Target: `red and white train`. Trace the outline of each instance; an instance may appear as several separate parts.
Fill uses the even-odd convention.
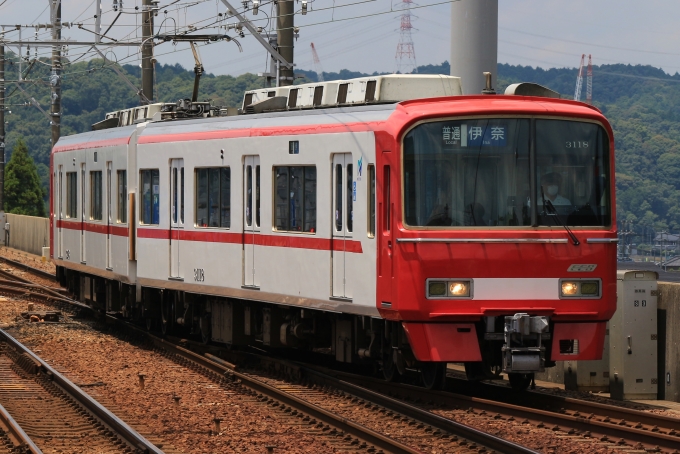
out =
[[[147,106],[109,114],[93,131],[61,138],[53,150],[51,162],[51,249],[60,281],[91,305],[168,331],[183,328],[207,341],[237,345],[253,343],[326,352],[343,362],[377,362],[389,380],[410,368],[420,370],[426,386],[439,385],[446,362],[465,363],[469,376],[484,377],[504,370],[515,387],[525,388],[533,374],[561,360],[585,360],[601,358],[606,323],[616,309],[616,223],[614,217],[614,140],[610,124],[594,106],[555,98],[552,92],[527,83],[509,87],[505,95],[461,96],[460,78],[445,76],[399,76],[394,75],[246,92],[242,111],[217,110],[204,103]]]

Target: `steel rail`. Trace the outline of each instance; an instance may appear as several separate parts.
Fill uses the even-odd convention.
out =
[[[13,260],[0,256],[0,262],[4,262],[16,268],[20,268],[21,269],[32,273],[44,278],[49,279],[56,281],[56,275],[30,266],[17,261]]]
[[[333,371],[336,380],[346,381],[379,390],[380,394],[389,392],[393,395],[407,396],[412,399],[419,399],[425,402],[429,401],[443,403],[463,408],[472,408],[519,418],[536,421],[545,425],[550,424],[562,429],[571,427],[584,433],[591,432],[606,436],[609,441],[617,441],[621,439],[638,442],[653,448],[657,446],[673,450],[677,449],[680,444],[680,433],[674,432],[672,428],[668,433],[661,433],[658,427],[645,430],[640,427],[634,427],[636,419],[620,418],[625,423],[600,421],[595,419],[590,415],[570,415],[544,409],[544,404],[541,409],[527,407],[525,401],[531,393],[521,393],[523,404],[514,404],[478,397],[474,397],[443,391],[433,391],[415,386],[391,383],[358,375]],[[316,374],[326,375],[315,367],[299,366],[308,369]],[[632,410],[627,410],[616,414],[623,415],[633,415]],[[598,404],[602,410],[609,411],[611,406]],[[651,415],[647,414],[648,421],[653,421]],[[675,418],[663,417],[667,421]],[[506,394],[510,390],[503,388]],[[578,402],[577,398],[571,400]],[[654,426],[658,425],[659,421]]]
[[[128,425],[73,383],[49,365],[5,331],[0,328],[0,336],[10,345],[18,351],[28,355],[41,365],[41,369],[57,384],[89,411],[93,414],[125,440],[128,444],[146,454],[163,454],[163,451],[158,448],[135,430]]]
[[[21,445],[17,447],[23,447],[25,452],[26,448],[31,454],[42,454],[42,452],[35,444],[19,425],[4,407],[0,403],[0,419],[9,430],[12,437],[17,440]]]
[[[452,420],[414,406],[385,395],[381,392],[376,392],[326,374],[298,363],[297,366],[308,374],[313,375],[334,387],[384,407],[442,430],[450,432],[496,451],[508,454],[536,454],[537,451]],[[382,384],[390,384],[383,381]]]
[[[247,387],[255,391],[278,401],[328,425],[332,426],[379,449],[396,454],[417,454],[419,451],[364,426],[342,417],[250,376],[236,371],[234,366],[222,360],[218,361],[200,355],[159,338],[148,333],[144,333],[153,341],[155,346],[192,362],[210,371],[223,375],[231,376],[240,380]],[[107,315],[118,323],[119,320]]]

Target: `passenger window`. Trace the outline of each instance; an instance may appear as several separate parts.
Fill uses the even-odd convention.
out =
[[[252,166],[247,166],[246,171],[246,190],[247,194],[246,201],[246,225],[251,227],[252,223]]]
[[[255,212],[255,226],[258,227],[260,226],[260,165],[255,166],[256,171],[255,196],[256,211]]]
[[[91,188],[90,211],[90,220],[102,220],[102,171],[91,171],[91,183],[90,190]]]
[[[369,180],[368,185],[369,187],[367,192],[369,197],[368,204],[368,236],[372,238],[375,236],[375,193],[375,167],[372,165],[368,165],[368,174]]]
[[[297,166],[295,167],[274,167],[275,189],[275,230],[280,231],[287,231],[316,233],[316,167]]]
[[[342,221],[343,217],[342,208],[342,164],[336,164],[335,173],[336,188],[335,205],[335,230],[339,232],[342,231]]]
[[[347,191],[347,219],[346,224],[348,233],[353,231],[353,199],[354,193],[353,170],[353,165],[348,163],[346,169]]]
[[[127,185],[126,170],[117,170],[117,192],[118,202],[117,219],[118,223],[127,223]]]
[[[66,177],[66,184],[67,186],[66,191],[67,195],[66,206],[66,218],[77,218],[77,172],[67,172]]]
[[[159,169],[152,169],[148,170],[140,170],[140,179],[142,183],[142,199],[140,220],[142,224],[153,225],[159,224]]]
[[[197,214],[196,223],[197,227],[213,227],[230,228],[230,168],[226,167],[224,168],[218,167],[216,168],[210,168],[196,169],[195,173],[197,186],[196,197]],[[179,217],[183,218],[183,200]],[[183,188],[183,172],[181,172],[181,185]]]

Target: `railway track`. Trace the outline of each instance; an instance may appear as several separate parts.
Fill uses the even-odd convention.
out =
[[[210,354],[202,355],[152,335],[110,316],[111,323],[122,324],[127,329],[132,329],[151,339],[155,346],[180,364],[202,372],[224,386],[237,386],[241,388],[240,392],[250,393],[254,398],[270,406],[272,410],[297,417],[302,424],[307,424],[317,429],[320,436],[329,435],[347,443],[339,448],[368,452],[411,453],[422,452],[419,446],[414,447],[412,443],[404,443],[368,426],[368,421],[357,410],[367,409],[374,419],[379,417],[382,428],[388,427],[391,433],[399,433],[402,439],[439,440],[444,447],[444,452],[471,452],[532,453],[536,451],[453,421],[438,417],[406,403],[393,400],[388,404],[384,401],[380,403],[369,398],[360,398],[351,391],[338,393],[334,383],[322,389],[300,376],[293,381],[239,371],[237,366]],[[349,411],[343,414],[337,408],[347,406]],[[291,364],[286,365],[300,371],[298,366]],[[334,398],[339,398],[332,402],[328,402]],[[379,399],[377,394],[372,398]]]
[[[147,440],[16,340],[5,331],[0,330],[0,403],[30,438],[39,452],[49,453],[72,452],[120,453],[163,453],[157,447]]]
[[[38,269],[17,261],[13,260],[0,256],[0,263],[5,263],[17,269],[25,271],[40,277],[46,279],[56,282],[56,276],[53,274],[43,270]]]
[[[520,420],[529,427],[546,428],[570,437],[580,437],[622,449],[643,449],[648,451],[680,452],[680,419],[617,406],[532,392],[518,394],[510,393],[507,388],[494,385],[472,385],[468,382],[454,380],[453,389],[459,389],[469,395],[424,390],[418,387],[390,383],[366,377],[296,365],[308,377],[315,376],[314,383],[323,383],[329,388],[339,389],[352,399],[359,398],[362,403],[375,406],[377,411],[409,418],[427,434],[437,431],[437,435],[448,433],[465,440],[467,446],[477,445],[504,452],[512,451],[492,447],[474,436],[457,434],[448,424],[452,421],[442,416],[449,410],[462,408],[473,414],[493,414],[496,419]],[[309,389],[308,385],[264,380],[240,374],[232,364],[220,363],[219,357],[208,359],[154,337],[156,345],[183,360],[216,375],[220,381],[226,377],[252,390],[257,399],[269,399],[289,414],[294,410],[325,427],[333,427],[336,432],[352,438],[352,443],[392,452],[412,452],[380,444],[390,442],[379,438],[379,433],[368,435],[360,433],[360,428],[343,426],[328,415],[321,417],[322,412],[311,416],[302,403],[289,398],[279,400],[268,387],[282,390],[294,397],[314,396],[320,389]],[[20,284],[0,281],[0,293],[6,287],[29,292],[32,297],[45,299],[56,303],[81,304],[67,298],[59,298],[53,293]],[[406,406],[404,400],[421,402],[422,404]],[[430,401],[438,405],[428,405]]]
[[[0,453],[5,454],[15,454],[19,453],[34,454],[42,454],[42,451],[37,446],[2,405],[0,405]]]
[[[669,452],[678,453],[680,448],[680,419],[646,412],[570,398],[561,398],[533,392],[513,394],[505,388],[488,391],[490,386],[476,387],[475,396],[465,395],[444,391],[431,391],[415,386],[388,382],[370,377],[304,366],[309,372],[323,379],[324,375],[332,374],[334,379],[341,380],[348,389],[360,388],[379,393],[386,397],[422,403],[418,406],[445,414],[450,411],[463,409],[472,414],[491,415],[497,419],[520,421],[530,427],[547,428],[566,436],[581,437],[625,449],[636,449],[651,452]]]

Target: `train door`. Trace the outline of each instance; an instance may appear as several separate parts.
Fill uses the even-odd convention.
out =
[[[107,224],[106,245],[106,267],[108,270],[112,270],[111,232],[110,232],[112,212],[112,162],[110,161],[106,163],[106,176],[107,180],[106,185],[106,192],[107,213],[106,220]]]
[[[57,209],[57,213],[55,213],[55,218],[56,216],[58,220],[57,225],[57,256],[62,259],[63,255],[63,232],[62,228],[63,210],[63,166],[60,164],[59,169],[57,184],[58,184],[57,190],[58,189],[55,193],[58,198]]]
[[[180,255],[180,233],[184,227],[184,170],[183,159],[172,159],[170,167],[171,220],[170,251],[170,276],[174,278],[181,278]]]
[[[84,162],[81,165],[81,237],[81,246],[80,250],[81,254],[81,263],[86,263],[86,236],[85,232],[86,212],[86,166]]]
[[[355,199],[355,186],[351,153],[333,155],[332,181],[333,185],[333,210],[331,251],[332,261],[332,292],[334,297],[347,298],[352,298],[351,283],[346,280],[347,256],[348,242],[352,241],[354,228],[353,221],[353,203]]]
[[[244,228],[243,251],[244,257],[243,280],[244,286],[259,288],[260,284],[259,277],[256,272],[256,250],[257,238],[260,234],[260,160],[259,156],[245,156],[244,161],[244,177],[243,181],[244,187],[243,193],[244,199]]]

